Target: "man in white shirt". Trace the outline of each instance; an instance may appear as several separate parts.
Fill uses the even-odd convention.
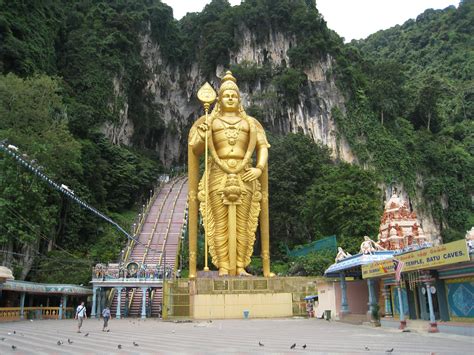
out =
[[[77,307],[76,312],[75,319],[79,320],[78,321],[78,333],[81,333],[80,329],[81,329],[84,318],[87,318],[86,308],[84,302],[80,302],[82,303]]]

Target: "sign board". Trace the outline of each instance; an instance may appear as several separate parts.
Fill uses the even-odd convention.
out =
[[[402,272],[406,272],[423,269],[429,269],[460,262],[469,261],[470,259],[467,247],[466,241],[463,239],[457,241],[434,247],[419,250],[396,256],[393,257],[405,263]],[[394,273],[393,259],[391,259],[364,265],[362,265],[362,275],[363,279],[383,276],[387,276]]]
[[[213,280],[214,291],[225,291],[229,290],[229,284],[228,280]]]

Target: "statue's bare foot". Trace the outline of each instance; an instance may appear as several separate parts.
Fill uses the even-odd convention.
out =
[[[229,274],[228,270],[224,268],[220,268],[219,271],[219,276],[227,276]]]
[[[264,274],[264,277],[275,277],[275,273],[271,272],[270,272],[266,274]]]
[[[237,268],[237,275],[242,276],[252,276],[252,275],[246,272],[244,268]]]

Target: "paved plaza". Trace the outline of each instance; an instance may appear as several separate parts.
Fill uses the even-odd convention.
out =
[[[138,354],[143,353],[244,353],[257,352],[280,353],[357,353],[386,354],[386,350],[394,349],[392,354],[469,354],[474,347],[474,340],[469,337],[445,334],[435,334],[403,333],[398,330],[346,324],[315,319],[218,320],[210,322],[186,322],[180,323],[168,322],[152,319],[145,320],[133,319],[110,320],[110,333],[102,333],[102,320],[86,319],[81,333],[76,333],[76,322],[72,320],[53,320],[13,322],[0,324],[0,354],[54,354],[83,353],[87,354],[126,353]],[[293,344],[297,344],[294,349],[289,349]],[[12,349],[13,344],[17,349]]]

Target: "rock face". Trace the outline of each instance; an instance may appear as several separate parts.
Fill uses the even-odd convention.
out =
[[[274,91],[272,85],[265,85],[258,81],[252,86],[246,85],[242,86],[244,102],[247,106],[254,104],[263,108],[265,116],[256,118],[263,121],[266,128],[281,134],[301,132],[309,136],[316,142],[321,143],[329,147],[333,153],[333,157],[354,163],[355,157],[344,137],[338,138],[337,127],[331,114],[332,108],[338,108],[344,112],[344,98],[341,92],[337,88],[333,77],[329,74],[334,63],[333,59],[329,55],[322,60],[316,61],[306,71],[308,89],[300,95],[296,106],[283,105],[278,101],[268,101],[256,99],[262,94]],[[289,63],[288,50],[296,45],[296,39],[277,32],[270,31],[269,35],[265,41],[258,41],[255,35],[242,25],[239,29],[240,46],[238,50],[230,55],[231,64],[252,63],[258,67],[269,64],[273,67],[284,67]]]
[[[242,94],[244,106],[255,105],[262,108],[263,117],[256,117],[268,129],[276,133],[301,132],[310,136],[314,141],[327,145],[335,158],[355,163],[356,159],[344,137],[340,138],[330,110],[337,107],[344,112],[344,98],[329,73],[334,63],[332,57],[328,56],[324,60],[316,61],[306,72],[308,89],[299,98],[299,102],[294,106],[288,106],[276,101],[267,101],[257,98],[266,93],[275,93],[275,88],[270,84],[264,84],[257,80],[253,85],[239,83]],[[187,133],[192,124],[202,112],[200,105],[196,98],[196,92],[205,81],[195,64],[186,70],[166,64],[162,57],[159,44],[153,41],[148,32],[141,35],[141,54],[148,73],[148,79],[143,95],[151,95],[166,128],[161,136],[153,140],[154,145],[146,147],[157,151],[163,164],[167,166],[185,161]],[[241,46],[234,52],[229,53],[230,65],[249,63],[259,66],[266,64],[275,67],[285,67],[289,62],[287,51],[296,44],[296,39],[287,37],[281,33],[271,31],[266,41],[258,42],[255,36],[245,27],[240,27],[238,33]],[[145,145],[139,137],[132,137],[135,133],[133,122],[127,117],[128,105],[125,99],[125,104],[119,111],[119,118],[117,122],[105,124],[102,130],[113,143],[131,145],[132,141]],[[219,78],[227,68],[218,67],[210,83],[217,89]],[[120,90],[120,85],[114,81],[116,95],[122,97],[127,95]]]

